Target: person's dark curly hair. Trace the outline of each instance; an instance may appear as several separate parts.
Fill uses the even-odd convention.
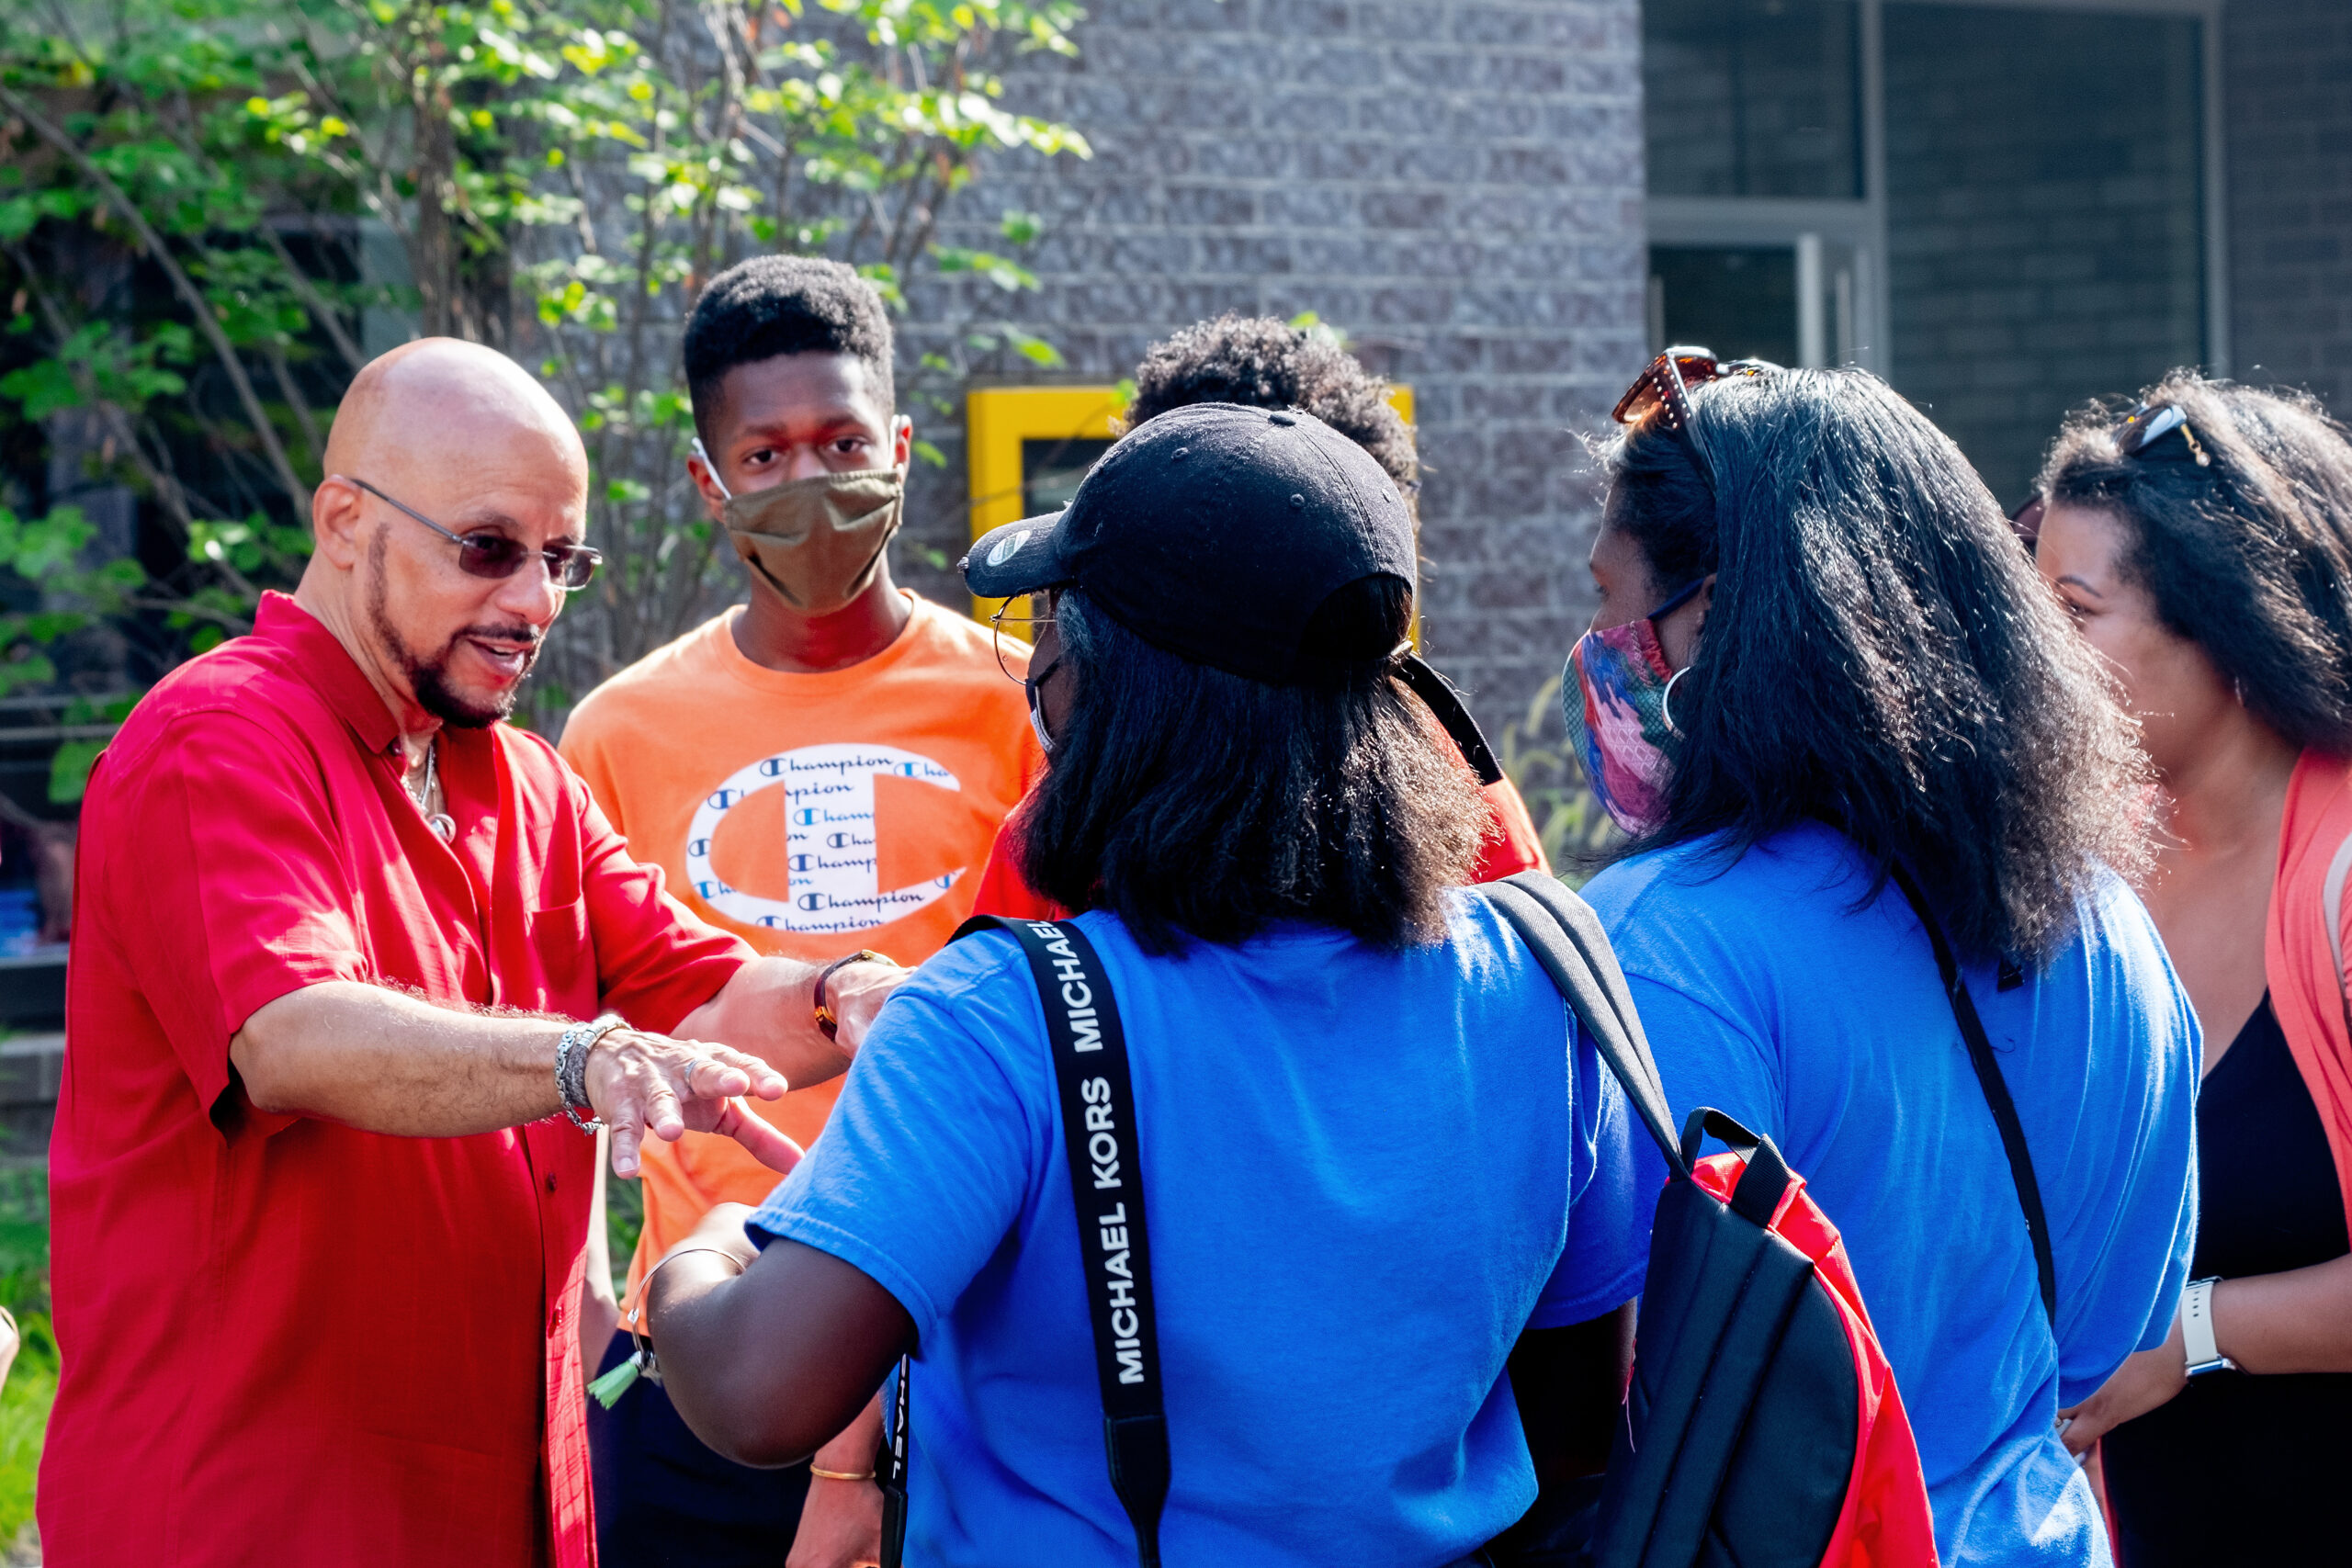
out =
[[[2077,898],[2105,867],[2131,876],[2147,857],[2144,760],[2097,656],[2075,634],[1965,457],[1922,415],[1874,376],[1849,371],[1782,371],[1710,383],[1693,396],[1692,429],[1711,457],[1722,494],[1712,494],[1680,446],[1650,420],[1603,451],[1610,489],[1602,524],[1629,533],[1660,587],[1716,574],[1692,662],[1671,698],[1680,739],[1670,755],[1664,823],[1629,845],[1627,853],[1718,835],[1728,857],[1807,819],[1838,828],[1883,870],[1898,862],[1915,873],[1958,946],[1977,958],[2046,959],[2073,929]]]
[[[1312,414],[1364,448],[1378,462],[1410,504],[1418,490],[1419,469],[1413,432],[1387,400],[1388,384],[1373,374],[1328,334],[1300,329],[1274,317],[1244,317],[1230,313],[1189,326],[1150,347],[1135,373],[1135,392],[1124,416],[1129,429],[1174,408],[1211,401],[1275,409],[1293,408]]]
[[[723,378],[735,367],[780,355],[811,352],[854,355],[865,367],[884,412],[894,411],[894,334],[884,303],[874,287],[844,263],[804,256],[768,255],[751,258],[717,275],[704,290],[686,321],[682,356],[698,432],[707,441],[723,402]]]
[[[2131,536],[2122,569],[2148,590],[2166,627],[2198,644],[2222,675],[2234,682],[2247,709],[2295,746],[2352,752],[2352,448],[2342,427],[2309,396],[2253,389],[2176,371],[2141,394],[2147,405],[2177,407],[2188,418],[2189,434],[2165,434],[2134,457],[2120,455],[2112,435],[2121,417],[2109,407],[2089,406],[2069,418],[2046,459],[2038,485],[2048,504],[2099,509],[2121,521]]]

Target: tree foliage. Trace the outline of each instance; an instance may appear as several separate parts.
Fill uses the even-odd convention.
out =
[[[260,589],[298,575],[334,400],[369,354],[413,333],[458,335],[502,348],[541,375],[582,426],[594,471],[590,528],[608,568],[560,622],[538,700],[559,712],[580,687],[684,630],[732,578],[681,471],[691,423],[678,365],[678,325],[700,281],[742,256],[771,249],[832,254],[855,262],[897,303],[917,275],[934,274],[968,352],[1054,361],[1053,349],[1010,321],[1037,220],[1008,212],[989,251],[937,243],[940,217],[993,155],[1086,155],[1077,130],[1009,107],[1001,68],[1024,51],[1070,56],[1080,11],[1066,0],[542,0],[436,5],[407,0],[22,0],[0,12],[0,451],[25,449],[24,433],[81,487],[129,486],[169,546],[145,559],[99,559],[83,513],[0,487],[0,552],[31,591],[0,628],[14,651],[0,685],[54,678],[40,649],[92,622],[137,617],[156,670],[245,626]],[[958,377],[973,366],[933,358],[923,369]]]

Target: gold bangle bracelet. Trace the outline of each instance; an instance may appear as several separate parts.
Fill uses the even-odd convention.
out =
[[[820,1468],[811,1462],[808,1472],[815,1478],[841,1482],[871,1482],[877,1478],[873,1471],[863,1472],[851,1472],[832,1471]]]

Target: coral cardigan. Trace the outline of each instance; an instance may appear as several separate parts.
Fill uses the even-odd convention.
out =
[[[2346,884],[2352,875],[2352,760],[2306,750],[2292,774],[2282,818],[2278,866],[2270,904],[2266,943],[2266,970],[2275,1012],[2326,1132],[2352,1226],[2352,1007],[2346,999],[2346,962],[2352,946],[2352,899]]]

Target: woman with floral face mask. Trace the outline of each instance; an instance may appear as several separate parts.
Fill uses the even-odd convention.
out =
[[[1620,406],[1627,431],[1603,456],[1609,492],[1592,564],[1603,607],[1570,660],[1568,725],[1630,845],[1584,891],[1607,925],[1677,1110],[1712,1105],[1774,1140],[1842,1235],[1912,1419],[1943,1561],[2091,1565],[2109,1561],[2096,1502],[2052,1426],[2133,1350],[2165,1338],[2194,1229],[2191,1135],[2197,1026],[2146,914],[2120,877],[2145,858],[2145,789],[2132,728],[1967,461],[1922,415],[1868,374],[1719,366],[1702,351],[1668,350]],[[2013,1160],[1989,1096],[2004,1083],[2023,1147]],[[1972,1006],[1993,1072],[1981,1078],[1959,1019]],[[1927,919],[1954,956],[1949,990]],[[2037,1202],[2049,1267],[2025,1214]]]

